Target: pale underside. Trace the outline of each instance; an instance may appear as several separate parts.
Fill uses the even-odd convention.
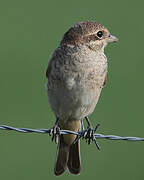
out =
[[[54,113],[58,117],[64,122],[70,120],[80,120],[92,113],[97,103],[107,75],[107,61],[106,57],[102,51],[98,53],[87,48],[82,48],[77,50],[70,47],[65,50],[60,48],[56,49],[51,58],[48,67],[47,71],[48,83],[48,92],[49,102]]]

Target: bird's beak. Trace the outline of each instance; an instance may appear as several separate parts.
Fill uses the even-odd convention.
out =
[[[110,34],[107,39],[107,42],[117,42],[118,40],[118,38]]]

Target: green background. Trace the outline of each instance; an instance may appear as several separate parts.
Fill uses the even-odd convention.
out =
[[[53,125],[55,118],[48,104],[47,95],[44,85],[46,81],[45,72],[50,54],[56,48],[64,33],[71,25],[79,21],[92,20],[97,21],[106,26],[120,41],[116,44],[110,44],[105,51],[109,61],[109,78],[107,86],[102,92],[99,102],[94,112],[90,117],[93,124],[101,123],[98,133],[126,136],[135,136],[144,137],[144,94],[144,70],[143,72],[144,65],[143,44],[144,38],[143,34],[144,30],[144,24],[143,17],[144,5],[143,1],[122,1],[110,0],[104,1],[76,0],[78,1],[54,0],[38,0],[1,0],[0,3],[0,124],[10,125],[16,127],[43,128],[49,128]],[[36,134],[28,134],[4,131],[0,130],[0,179],[9,180],[25,180],[56,179],[53,172],[56,150],[56,146],[48,135]],[[99,153],[93,143],[90,147],[83,140],[81,143],[82,168],[81,175],[75,176],[66,173],[58,179],[84,179],[92,178],[102,180],[106,179],[115,180],[132,180],[144,178],[144,161],[143,157],[144,147],[144,142],[126,142],[120,141],[98,140],[102,150]]]

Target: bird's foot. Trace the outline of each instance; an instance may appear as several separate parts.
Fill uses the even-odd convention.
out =
[[[85,141],[88,142],[89,145],[92,141],[94,141],[98,150],[100,150],[100,146],[98,144],[96,139],[95,134],[97,130],[100,125],[101,124],[97,124],[95,129],[94,130],[91,126],[87,126],[89,127],[85,130],[84,135],[83,137],[87,140]]]
[[[52,135],[52,141],[55,141],[56,144],[58,144],[58,138],[60,134],[60,129],[56,123],[53,128],[51,130],[50,135]]]

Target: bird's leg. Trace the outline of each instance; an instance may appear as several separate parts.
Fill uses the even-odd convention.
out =
[[[90,128],[93,129],[92,126],[92,125],[88,117],[88,116],[85,117],[88,127],[86,128]]]
[[[85,117],[85,118],[87,122],[88,126],[85,132],[84,137],[87,141],[89,145],[91,142],[92,141],[94,141],[96,145],[96,146],[98,149],[99,151],[100,149],[100,148],[96,140],[96,137],[93,135],[97,132],[96,131],[98,128],[100,124],[97,124],[96,128],[94,130],[89,120],[88,116]]]
[[[52,142],[54,139],[57,145],[58,143],[58,137],[60,134],[60,128],[58,127],[58,123],[59,119],[57,116],[56,121],[52,129],[51,130],[52,138]]]
[[[88,144],[92,143],[90,142],[94,140],[94,130],[90,121],[87,115],[85,118],[88,126],[87,127],[86,132],[85,130],[85,135],[84,136],[86,140],[88,143]]]

